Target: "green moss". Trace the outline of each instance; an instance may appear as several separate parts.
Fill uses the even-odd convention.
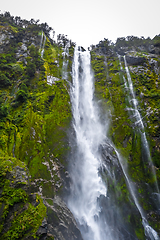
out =
[[[43,219],[46,215],[46,208],[43,203],[42,199],[37,195],[37,199],[36,200],[39,204],[35,207],[29,203],[27,209],[22,213],[17,216],[15,214],[14,218],[11,222],[11,226],[7,233],[4,233],[2,236],[4,240],[10,239],[15,240],[13,239],[18,239],[23,237],[32,236],[35,238],[37,237],[36,234],[37,231],[42,222]],[[28,232],[29,230],[29,234]]]
[[[52,207],[53,204],[53,200],[49,199],[45,199]]]
[[[142,229],[138,228],[135,230],[136,235],[139,240],[144,240],[145,238],[144,234]]]
[[[27,202],[28,198],[28,196],[24,190],[19,188],[20,189],[16,189],[9,187],[9,183],[5,182],[4,186],[3,187],[2,197],[0,199],[1,203],[5,204],[5,206],[3,210],[2,220],[3,218],[4,220],[7,215],[9,211],[9,208],[15,204],[15,203],[24,202],[24,203]]]
[[[6,156],[2,156],[4,157],[0,157],[0,177],[2,177],[2,178],[6,176],[7,172],[11,172],[13,168],[17,166],[18,165],[20,167],[25,169],[25,167],[26,167],[24,163],[17,159],[12,157]]]
[[[63,63],[62,50],[60,49],[55,46],[51,45],[49,40],[46,37],[45,49],[43,59],[44,57],[44,66],[46,70],[46,76],[49,75],[59,78],[63,77],[62,76],[62,65]]]

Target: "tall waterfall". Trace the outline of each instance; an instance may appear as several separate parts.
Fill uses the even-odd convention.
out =
[[[90,54],[88,51],[84,52],[78,51],[77,46],[75,49],[73,67],[73,84],[71,90],[71,96],[73,116],[74,120],[73,124],[76,135],[76,142],[77,148],[72,170],[73,187],[72,191],[72,195],[69,200],[69,207],[77,220],[80,226],[82,234],[84,240],[103,240],[103,231],[99,217],[101,209],[98,203],[98,200],[101,195],[106,196],[107,190],[99,174],[99,168],[101,164],[100,157],[98,153],[98,147],[105,137],[105,130],[99,119],[98,109],[93,99],[94,86],[93,85],[93,78],[90,65]],[[109,235],[109,239],[111,239]]]
[[[72,83],[70,93],[73,117],[73,126],[75,134],[72,152],[72,160],[70,168],[70,173],[72,181],[70,195],[68,199],[68,206],[76,220],[84,240],[136,240],[133,223],[126,223],[123,218],[126,212],[131,210],[130,208],[134,209],[134,214],[140,218],[140,224],[143,225],[145,235],[147,240],[160,240],[155,230],[151,228],[146,219],[145,213],[139,203],[134,186],[129,177],[123,160],[119,153],[110,141],[106,137],[106,124],[102,124],[98,106],[94,100],[94,86],[90,60],[90,54],[88,51],[82,52],[75,46],[74,59],[72,69]],[[123,204],[123,208],[119,209],[117,198],[118,194],[107,186],[118,183],[119,172],[122,178],[122,176],[130,194],[130,201]],[[108,174],[108,176],[104,178],[103,171],[104,168],[104,174]],[[111,152],[115,154],[112,158],[110,154]],[[107,166],[107,160],[112,167]],[[102,155],[106,155],[103,159]]]

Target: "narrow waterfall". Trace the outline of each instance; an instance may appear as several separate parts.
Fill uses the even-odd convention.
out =
[[[127,82],[125,76],[123,74],[123,78],[124,84],[125,89],[128,89]],[[122,71],[123,70],[121,60],[121,58],[119,54],[118,55],[120,66],[120,70]]]
[[[159,190],[157,181],[156,174],[152,161],[151,157],[147,140],[142,119],[138,109],[138,103],[136,99],[133,87],[133,85],[129,70],[127,64],[125,56],[124,57],[125,69],[126,71],[128,83],[128,88],[130,93],[130,97],[128,96],[130,104],[133,106],[127,110],[132,111],[133,115],[133,116],[136,120],[135,125],[138,125],[141,136],[142,144],[144,145],[144,149],[146,150],[147,159],[146,159],[149,163],[154,179],[158,196],[159,194]],[[151,227],[149,225],[146,219],[143,211],[138,202],[134,192],[133,188],[129,179],[125,172],[125,170],[123,166],[123,164],[121,164],[123,170],[126,180],[128,183],[129,188],[131,192],[131,194],[138,209],[142,218],[142,223],[145,231],[145,235],[150,239],[152,240],[156,240],[159,239],[159,238],[155,230]],[[127,88],[127,83],[125,77],[123,76],[124,83],[126,88]],[[120,61],[120,67],[122,71],[122,66]],[[120,159],[122,158],[119,155],[119,159]],[[120,164],[121,162],[121,160],[120,161]],[[159,196],[158,199],[159,201]]]
[[[68,61],[69,52],[70,42],[67,42],[67,43],[64,48],[63,55],[63,60],[62,75],[62,79],[68,80],[68,70],[67,72],[68,63],[69,59]]]
[[[42,31],[40,43],[40,49],[39,50],[41,51],[43,39],[43,35],[44,35],[43,31]]]
[[[44,50],[46,39],[46,37],[44,33],[42,32],[41,43],[40,42],[41,55],[42,59],[43,58]]]
[[[138,201],[136,196],[134,188],[132,184],[132,183],[127,175],[125,168],[123,164],[122,159],[120,155],[117,151],[115,148],[115,150],[119,160],[119,162],[121,166],[125,179],[128,186],[128,188],[130,192],[134,202],[139,212],[142,219],[142,223],[144,228],[145,237],[146,235],[147,239],[148,240],[148,239],[153,240],[160,240],[160,239],[157,233],[149,224],[145,216],[145,214]]]
[[[138,108],[138,102],[136,99],[133,87],[133,85],[129,70],[127,64],[127,62],[125,57],[124,55],[124,59],[126,74],[127,74],[128,84],[130,95],[129,101],[131,105],[131,107],[127,109],[132,112],[132,117],[134,117],[136,121],[135,121],[134,125],[139,127],[138,128],[140,132],[141,136],[141,140],[145,151],[145,155],[146,155],[145,161],[148,161],[148,164],[151,170],[152,176],[153,180],[154,178],[155,186],[155,191],[157,192],[158,196],[160,195],[158,186],[156,174],[154,166],[152,160],[146,135],[143,122],[139,111]],[[157,198],[160,200],[159,197]],[[160,201],[158,202],[160,203]]]

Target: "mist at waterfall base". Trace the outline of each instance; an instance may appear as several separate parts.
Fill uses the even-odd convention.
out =
[[[146,219],[146,214],[139,203],[139,196],[136,190],[136,186],[130,179],[127,172],[127,168],[122,157],[111,142],[106,136],[109,125],[107,114],[102,119],[101,107],[94,98],[94,81],[91,68],[90,55],[89,51],[82,52],[75,46],[74,59],[72,69],[72,83],[70,93],[72,108],[73,122],[72,136],[70,136],[71,148],[69,171],[71,179],[70,193],[67,200],[67,204],[75,218],[82,235],[83,240],[138,240],[136,230],[138,228],[139,233],[143,234],[147,240],[158,240],[159,238],[157,233],[148,223]],[[124,192],[120,191],[123,185]]]

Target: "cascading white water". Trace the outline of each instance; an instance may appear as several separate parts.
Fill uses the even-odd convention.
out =
[[[116,149],[114,148],[119,160],[119,162],[121,166],[126,182],[128,186],[128,188],[131,194],[135,204],[140,214],[142,219],[142,223],[144,228],[145,234],[148,240],[148,237],[151,240],[159,240],[159,237],[156,231],[151,227],[146,219],[144,212],[139,203],[136,196],[134,188],[127,174],[124,166],[123,161],[120,155]]]
[[[44,33],[42,31],[41,44],[40,42],[41,55],[42,59],[43,58],[44,50],[45,43],[46,41],[46,37]]]
[[[125,89],[128,89],[127,82],[125,76],[123,74],[123,78]],[[123,70],[121,62],[121,58],[119,54],[118,56],[120,65],[121,72]]]
[[[128,84],[131,96],[130,102],[131,100],[133,107],[133,109],[128,109],[134,111],[134,115],[137,120],[135,123],[135,125],[139,125],[140,129],[143,130],[144,130],[144,127],[142,119],[137,107],[138,103],[135,96],[133,88],[133,85],[129,70],[127,64],[125,56],[124,57],[125,69],[127,74]]]
[[[43,35],[43,30],[42,32],[40,44],[40,51],[42,47],[43,37],[44,33]]]
[[[69,207],[79,224],[82,234],[84,240],[103,240],[105,239],[112,240],[109,229],[107,238],[104,237],[104,231],[99,220],[99,214],[101,210],[99,205],[98,200],[101,195],[106,196],[107,190],[99,174],[100,160],[98,153],[98,147],[105,137],[105,130],[99,119],[98,109],[93,99],[93,94],[94,90],[93,81],[90,64],[90,54],[88,51],[82,52],[76,47],[75,49],[73,67],[73,84],[71,88],[71,97],[73,116],[74,120],[73,124],[76,135],[76,142],[77,148],[75,156],[74,167],[72,170],[73,187],[71,195],[68,202]]]

